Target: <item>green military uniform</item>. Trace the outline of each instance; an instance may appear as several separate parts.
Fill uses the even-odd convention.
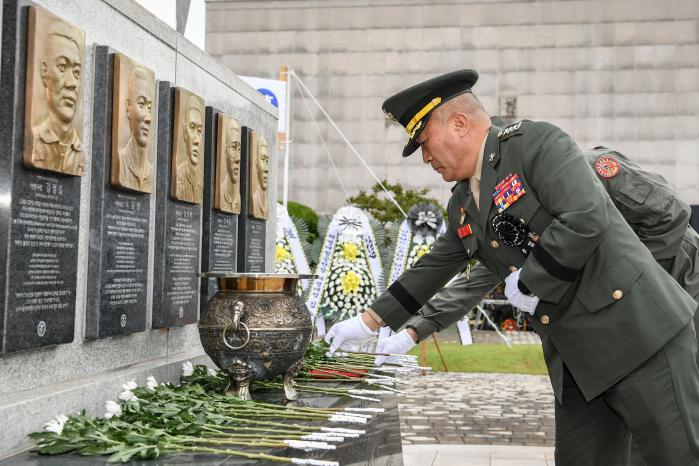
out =
[[[575,143],[562,130],[550,124],[525,120],[505,128],[491,126],[486,137],[478,207],[466,182],[456,184],[448,205],[449,227],[429,251],[370,306],[394,331],[400,327],[457,273],[465,268],[468,259],[475,258],[503,281],[515,268],[521,269],[518,286],[539,298],[532,324],[541,337],[545,358],[556,398],[557,464],[624,464],[625,447],[611,437],[626,424],[641,443],[645,457],[652,464],[699,464],[699,372],[695,363],[696,339],[691,321],[697,304],[656,262],[612,202]],[[422,100],[408,109],[415,117],[397,117],[410,133],[407,153],[416,148],[416,134],[431,110],[448,96],[430,100],[439,82],[429,81],[427,94],[416,86],[405,91],[407,97]],[[523,247],[529,238],[537,244],[527,255]],[[383,107],[391,114],[388,100]]]
[[[602,157],[613,157],[619,165],[618,173],[608,179],[595,172],[609,194],[613,202],[653,256],[696,301],[699,296],[699,268],[695,268],[695,264],[699,265],[699,234],[688,225],[691,212],[690,206],[678,198],[666,180],[659,175],[643,170],[620,153],[604,148],[598,148],[584,153],[592,169]],[[423,306],[419,314],[411,318],[406,325],[416,331],[419,341],[454,324],[482,300],[484,296],[501,282],[500,278],[481,265],[476,265],[471,271],[469,279],[464,275],[453,282]],[[695,313],[695,328],[699,333],[699,313]],[[699,354],[696,361],[699,366]]]

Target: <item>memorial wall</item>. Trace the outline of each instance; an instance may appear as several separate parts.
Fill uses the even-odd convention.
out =
[[[4,1],[2,13],[2,65],[0,77],[0,217],[0,418],[0,457],[27,445],[26,433],[40,428],[47,418],[85,408],[94,414],[102,414],[105,399],[115,399],[123,382],[153,375],[160,381],[177,381],[183,360],[206,361],[196,326],[201,306],[215,293],[215,284],[196,277],[199,271],[273,271],[275,232],[274,218],[275,148],[277,110],[239,78],[131,0],[41,0],[35,1]]]

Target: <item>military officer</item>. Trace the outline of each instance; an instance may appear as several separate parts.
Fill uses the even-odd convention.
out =
[[[506,284],[505,293],[512,304],[533,316],[532,323],[542,340],[544,354],[556,399],[556,463],[563,465],[599,465],[624,464],[629,442],[621,437],[626,425],[639,442],[644,456],[651,465],[699,465],[699,373],[695,359],[697,346],[692,319],[697,303],[659,265],[616,208],[575,143],[561,129],[543,122],[522,121],[505,128],[494,126],[471,89],[479,75],[474,70],[462,70],[440,76],[401,91],[384,102],[384,110],[402,124],[410,136],[402,154],[407,157],[420,146],[424,160],[447,181],[457,181],[448,205],[449,225],[446,233],[435,242],[434,247],[387,289],[364,313],[335,325],[327,334],[333,352],[344,344],[360,343],[386,324],[396,331],[423,306],[450,278],[465,268],[469,259],[475,258]]]
[[[644,170],[620,153],[603,147],[599,147],[583,153],[616,206],[653,256],[696,301],[699,297],[699,268],[695,268],[695,264],[699,264],[699,235],[689,224],[691,212],[689,205],[679,199],[672,188],[662,176]],[[380,341],[376,350],[380,353],[404,354],[417,342],[422,341],[434,333],[453,325],[482,300],[501,280],[482,266],[476,265],[470,273],[470,279],[463,275],[425,304],[417,315],[407,321],[405,335],[398,334]],[[699,331],[699,313],[695,313],[695,330]],[[384,358],[377,358],[377,363],[381,363]],[[696,360],[699,366],[699,353]]]

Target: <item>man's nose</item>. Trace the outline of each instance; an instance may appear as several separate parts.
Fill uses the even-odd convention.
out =
[[[69,89],[74,90],[76,87],[78,82],[74,75],[70,72],[69,72],[65,74],[66,76],[64,86]]]
[[[145,116],[144,121],[145,123],[150,124],[151,122],[151,118],[152,116],[150,111],[148,111]]]
[[[422,149],[422,154],[423,162],[426,164],[430,163],[432,159],[428,151],[423,148]]]

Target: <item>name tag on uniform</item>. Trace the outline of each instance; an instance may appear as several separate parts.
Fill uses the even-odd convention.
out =
[[[457,231],[459,238],[462,239],[471,235],[472,234],[472,230],[470,224],[466,224],[466,225],[460,227]]]
[[[517,201],[521,197],[526,193],[522,183],[517,174],[509,174],[507,177],[496,185],[493,195],[494,201],[499,213],[501,213]]]

